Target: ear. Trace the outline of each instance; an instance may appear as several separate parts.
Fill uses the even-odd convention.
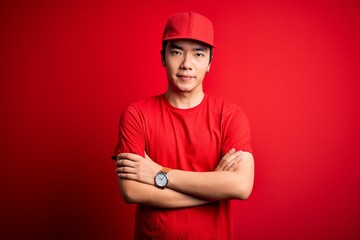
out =
[[[210,62],[207,68],[207,71],[205,72],[209,72],[210,70],[211,63]]]
[[[166,66],[165,63],[163,52],[161,49],[160,51],[161,63],[164,68]]]

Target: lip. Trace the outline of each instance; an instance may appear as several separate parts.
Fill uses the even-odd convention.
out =
[[[185,81],[188,81],[192,79],[193,78],[195,77],[190,75],[177,74],[176,76],[181,79]]]

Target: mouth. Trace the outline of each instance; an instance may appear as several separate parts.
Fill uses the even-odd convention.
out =
[[[176,76],[182,80],[184,81],[188,81],[192,79],[193,77],[194,79],[194,76],[181,74],[177,74]]]

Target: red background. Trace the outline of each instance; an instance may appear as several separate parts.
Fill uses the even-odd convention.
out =
[[[205,82],[205,91],[234,102],[243,107],[250,118],[256,165],[256,179],[253,194],[246,202],[234,202],[235,239],[360,239],[360,195],[359,84],[360,1],[292,1],[286,0],[260,1],[202,1],[184,0],[174,4],[169,1],[64,1],[57,3],[49,1],[2,1],[0,7],[0,37],[1,159],[1,239],[130,239],[133,233],[134,207],[123,203],[117,188],[113,162],[108,158],[116,142],[118,118],[123,108],[130,102],[164,92],[166,81],[159,54],[162,30],[168,16],[175,12],[189,10],[202,13],[214,21],[216,46],[212,68]]]

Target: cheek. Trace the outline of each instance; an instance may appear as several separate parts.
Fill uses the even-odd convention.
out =
[[[205,75],[209,70],[209,65],[203,65],[199,68],[198,69],[198,74],[201,75]]]
[[[169,65],[169,62],[165,62],[165,66],[167,75],[171,75],[173,71],[172,69],[174,68],[172,67],[170,63]]]
[[[175,62],[173,61],[166,61],[165,63],[166,71],[169,73],[167,74],[175,73],[177,70],[177,66]]]

